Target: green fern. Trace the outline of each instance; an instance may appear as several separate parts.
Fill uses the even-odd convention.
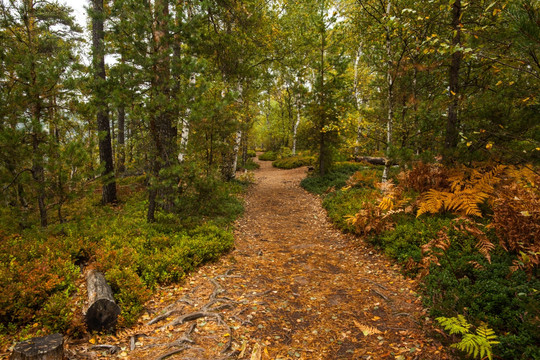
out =
[[[469,324],[463,315],[460,314],[456,317],[447,318],[445,317],[440,317],[436,318],[440,325],[447,331],[449,331],[450,335],[457,334],[462,334],[460,335],[468,334],[470,331],[471,324]]]
[[[459,334],[464,336],[460,342],[450,345],[452,347],[465,352],[471,357],[483,359],[487,356],[489,360],[493,359],[492,345],[500,343],[496,339],[497,337],[494,332],[487,324],[483,323],[476,329],[476,334],[470,333],[471,324],[469,324],[463,315],[459,315],[456,317],[447,318],[445,317],[440,317],[436,319],[443,328],[451,334]]]

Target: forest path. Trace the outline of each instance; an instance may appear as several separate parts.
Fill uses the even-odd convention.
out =
[[[184,285],[163,288],[147,305],[148,313],[142,317],[140,325],[116,336],[124,339],[126,351],[122,355],[131,359],[162,359],[168,354],[170,359],[447,359],[439,344],[425,334],[432,327],[415,293],[416,282],[400,275],[397,267],[361,241],[350,238],[332,227],[328,221],[319,199],[300,188],[299,184],[306,174],[306,168],[283,170],[273,168],[270,162],[260,162],[261,168],[255,172],[256,182],[246,196],[246,213],[236,224],[236,245],[234,250],[217,262],[203,266],[188,278]],[[167,311],[165,318],[147,326],[148,321]]]

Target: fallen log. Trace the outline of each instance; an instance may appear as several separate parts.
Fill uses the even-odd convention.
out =
[[[58,333],[47,336],[34,338],[18,343],[14,348],[10,360],[60,360],[64,359],[64,340],[62,335]]]
[[[382,157],[376,157],[362,156],[358,156],[354,158],[355,163],[356,162],[366,162],[370,164],[377,165],[386,165],[386,163],[387,159]]]
[[[88,296],[89,305],[86,312],[85,318],[87,326],[90,331],[103,331],[101,330],[112,331],[117,323],[117,319],[121,311],[119,307],[115,302],[110,286],[107,283],[103,274],[95,270],[90,270],[86,276]]]

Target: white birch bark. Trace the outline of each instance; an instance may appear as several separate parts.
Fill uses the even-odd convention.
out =
[[[354,69],[354,88],[355,92],[356,108],[359,112],[362,102],[359,87],[358,73],[358,69],[360,58],[362,51],[361,45],[359,47],[356,54]],[[362,137],[361,118],[358,114],[357,132],[356,147],[355,145],[354,154],[359,156],[359,145]]]
[[[296,155],[297,132],[297,130],[301,120],[300,107],[300,106],[298,99],[296,103],[297,107],[297,117],[296,121],[293,126],[293,138],[292,151],[292,155]]]
[[[189,138],[189,134],[190,126],[189,122],[187,119],[187,115],[185,119],[181,121],[182,127],[180,143],[178,156],[178,160],[181,164],[184,160],[185,156]],[[189,108],[188,110],[188,116],[189,114]]]
[[[242,133],[242,129],[237,131],[233,150],[233,162],[232,162],[230,178],[232,179],[235,178],[237,165],[238,161],[238,155],[242,137],[243,131]]]
[[[392,142],[393,113],[393,80],[391,71],[392,61],[392,57],[390,37],[390,27],[387,23],[386,30],[386,44],[387,66],[387,83],[388,87],[387,94],[388,109],[387,118],[387,144],[386,155],[387,159],[383,173],[382,182],[386,182],[388,179],[388,171],[390,166],[389,161],[390,150]],[[387,5],[386,12],[386,21],[388,22],[390,15],[391,5],[391,1],[389,0]]]

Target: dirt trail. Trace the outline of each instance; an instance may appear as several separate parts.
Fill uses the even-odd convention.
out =
[[[300,188],[299,184],[307,169],[284,170],[274,169],[269,162],[261,162],[261,169],[256,172],[256,183],[246,196],[246,213],[236,224],[236,249],[217,262],[205,266],[188,278],[184,285],[162,288],[147,306],[148,313],[143,316],[139,326],[116,335],[123,347],[121,356],[133,359],[159,359],[168,354],[170,359],[447,359],[439,344],[427,336],[431,324],[415,293],[416,283],[401,276],[395,266],[368,246],[339,232],[329,224],[319,199]],[[147,322],[168,311],[165,318],[149,326]]]

